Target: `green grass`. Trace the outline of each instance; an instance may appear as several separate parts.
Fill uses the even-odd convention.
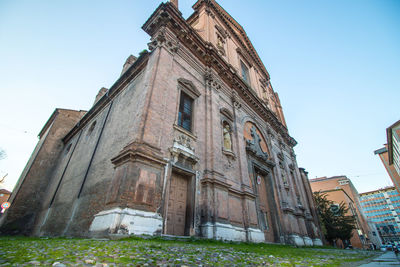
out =
[[[258,266],[270,265],[275,266],[338,266],[345,263],[360,261],[378,254],[377,253],[358,250],[342,250],[325,247],[311,248],[298,248],[286,245],[260,244],[227,242],[199,239],[175,240],[165,240],[159,237],[143,239],[136,237],[114,241],[110,240],[96,240],[72,238],[51,238],[47,239],[24,237],[0,237],[0,264],[18,265],[30,262],[37,263],[41,265],[51,265],[55,262],[60,262],[69,265],[82,265],[86,264],[93,265],[100,263],[111,265],[124,266],[130,265],[134,266],[147,264],[151,266],[162,265],[181,265],[226,266],[230,265],[247,266],[251,265]]]

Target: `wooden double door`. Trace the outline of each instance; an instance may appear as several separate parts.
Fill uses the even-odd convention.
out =
[[[186,234],[187,221],[188,205],[189,201],[188,196],[188,191],[189,181],[188,177],[177,173],[172,173],[170,184],[169,193],[167,214],[166,233],[170,235],[183,236]]]

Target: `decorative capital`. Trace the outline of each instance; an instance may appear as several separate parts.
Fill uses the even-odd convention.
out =
[[[152,40],[148,45],[149,50],[151,51],[157,48],[158,47],[163,47],[169,50],[175,54],[178,50],[180,45],[178,41],[173,40],[173,38],[169,38],[166,32],[166,27],[162,27],[158,32],[152,39]]]
[[[211,89],[219,90],[221,89],[221,85],[220,84],[215,77],[215,76],[216,75],[212,74],[211,69],[208,69],[205,74],[204,77],[206,84],[210,90]]]
[[[232,91],[232,94],[231,99],[233,103],[233,105],[236,109],[240,109],[241,108],[241,104],[239,98],[240,100],[238,93],[236,91]]]
[[[284,157],[282,152],[278,152],[280,153],[277,153],[277,157],[278,157],[280,161],[284,161]]]
[[[288,165],[291,170],[294,171],[295,169],[294,163],[293,165],[292,163]]]

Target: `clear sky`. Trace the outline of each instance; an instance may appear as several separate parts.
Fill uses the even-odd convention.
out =
[[[299,165],[309,171],[309,178],[324,176],[348,175],[360,193],[391,185],[391,181],[378,157],[372,152],[382,147],[386,140],[385,129],[400,118],[400,84],[400,1],[394,0],[315,1],[307,0],[258,1],[218,0],[220,4],[244,27],[270,74],[273,87],[279,94],[290,134],[299,142],[295,149]],[[5,184],[10,190],[18,178],[37,142],[37,134],[56,107],[89,110],[98,91],[103,86],[109,88],[119,76],[126,58],[131,54],[136,55],[148,46],[149,38],[140,28],[161,1],[152,0],[85,1],[77,0],[60,1],[47,0],[0,0],[0,147],[6,150],[8,157],[0,162],[0,175],[9,174]],[[179,0],[184,17],[189,17],[195,0]]]

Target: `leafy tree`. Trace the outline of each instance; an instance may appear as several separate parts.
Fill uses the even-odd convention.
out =
[[[322,225],[322,231],[327,241],[331,244],[336,244],[336,240],[341,240],[345,246],[350,243],[348,242],[352,236],[352,232],[355,228],[355,220],[354,216],[345,215],[349,209],[346,204],[342,202],[338,205],[332,201],[327,199],[327,193],[315,192],[313,193],[316,204],[320,221]]]

